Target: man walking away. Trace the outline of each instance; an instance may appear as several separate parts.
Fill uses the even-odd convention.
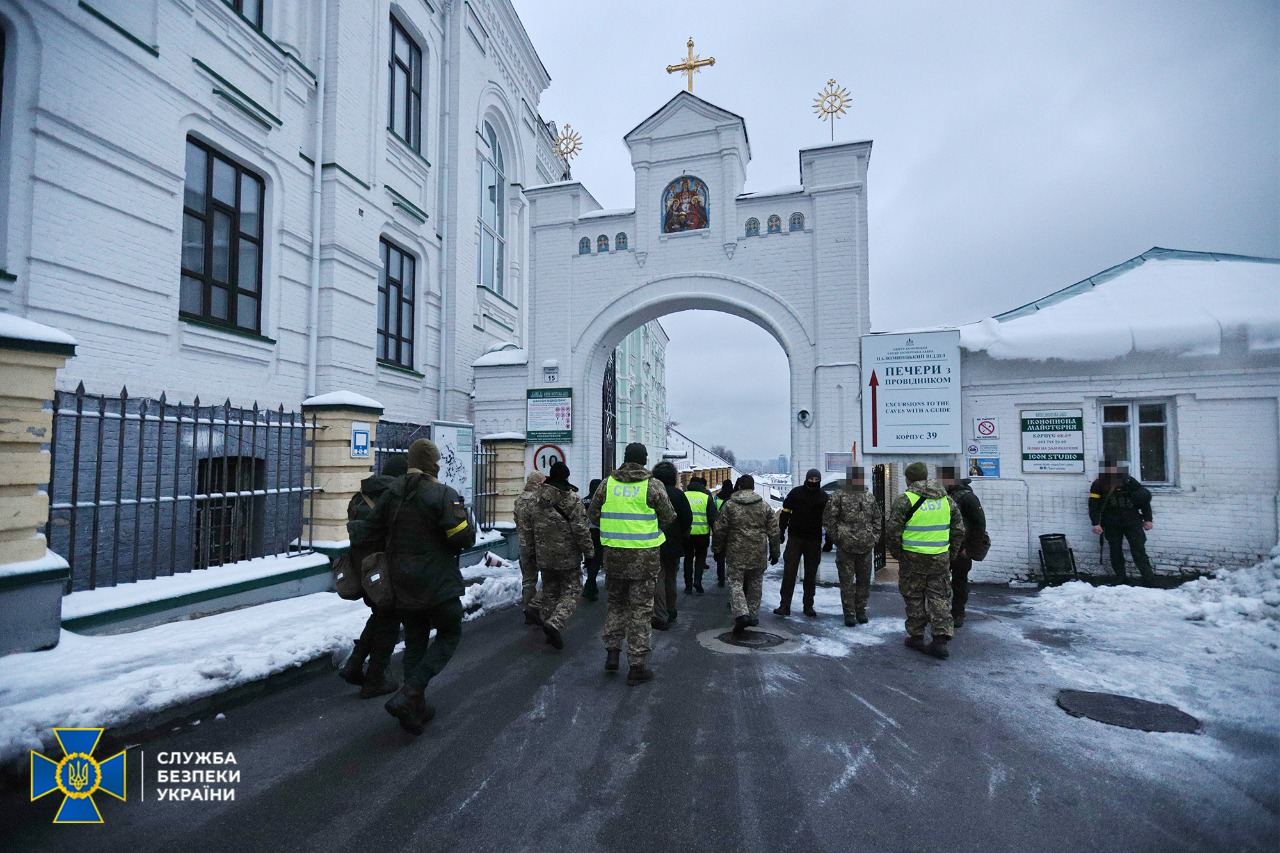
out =
[[[576,608],[581,582],[581,567],[584,555],[589,558],[594,554],[585,508],[568,483],[570,471],[563,462],[558,461],[552,464],[548,479],[537,491],[526,512],[532,528],[532,548],[543,582],[540,617],[547,642],[558,650],[564,647],[562,632]]]
[[[779,538],[785,541],[790,531],[790,540],[786,542],[780,606],[773,611],[778,616],[789,616],[800,560],[804,562],[803,595],[804,614],[809,617],[818,616],[813,607],[816,589],[817,573],[821,559],[823,515],[828,498],[827,493],[821,489],[821,473],[816,469],[809,469],[803,484],[791,490],[784,501],[779,520]]]
[[[960,510],[937,481],[928,479],[926,464],[916,461],[906,467],[907,490],[895,500],[890,510],[886,532],[888,549],[899,562],[899,588],[904,600],[906,615],[907,646],[942,659],[949,657],[948,645],[953,635],[949,566],[963,545],[965,530]],[[924,643],[925,626],[931,626],[932,643]]]
[[[710,541],[710,532],[715,523],[718,507],[708,492],[705,478],[698,476],[690,479],[686,495],[692,514],[692,522],[684,557],[684,570],[685,594],[695,593],[703,594],[702,580],[707,567],[707,557]]]
[[[661,569],[659,549],[664,540],[661,528],[675,521],[675,514],[664,487],[651,487],[649,472],[645,468],[647,453],[644,444],[632,443],[625,448],[623,465],[610,474],[592,499],[588,509],[589,522],[600,526],[608,604],[602,637],[607,651],[605,672],[618,671],[622,641],[627,640],[629,665],[627,684],[636,685],[650,680],[654,673],[646,666],[651,647],[651,626],[655,581]]]
[[[714,529],[714,547],[716,553],[725,555],[728,577],[731,612],[734,618],[733,634],[741,636],[748,626],[757,624],[767,555],[769,564],[776,565],[779,559],[780,541],[777,515],[755,490],[754,478],[744,474],[738,480],[732,497],[723,505]]]
[[[938,478],[960,510],[965,526],[965,543],[950,564],[952,595],[952,613],[954,627],[959,628],[964,624],[966,604],[969,596],[969,577],[975,554],[980,561],[985,557],[988,544],[985,515],[980,500],[970,487],[970,478],[958,479],[955,467],[939,466]]]
[[[731,480],[726,479],[713,499],[717,513],[722,510],[723,506],[731,497],[733,493],[733,484]],[[712,547],[717,567],[717,586],[724,588],[726,581],[726,569],[724,553]]]
[[[460,600],[464,587],[457,559],[460,553],[474,544],[476,536],[462,498],[450,487],[438,481],[440,451],[432,441],[418,438],[408,450],[408,474],[396,480],[377,500],[370,519],[348,523],[352,545],[372,549],[385,548],[397,616],[405,627],[404,685],[384,706],[408,732],[419,735],[436,710],[425,701],[425,690],[431,679],[444,669],[460,642],[463,608]],[[437,632],[434,642],[429,641],[432,628]]]
[[[869,622],[866,613],[868,603],[873,561],[873,550],[881,536],[882,514],[878,501],[866,489],[866,473],[864,467],[850,467],[844,485],[829,499],[824,511],[823,522],[828,537],[835,542],[837,549],[836,560],[841,592],[841,601],[845,625],[849,627]]]
[[[677,620],[676,578],[680,562],[684,555],[692,518],[689,503],[684,493],[676,486],[677,472],[672,463],[664,461],[654,466],[652,476],[662,484],[675,513],[675,521],[662,527],[665,539],[660,548],[661,573],[656,583],[652,622],[652,628],[665,631]]]
[[[540,625],[539,609],[540,601],[537,594],[538,570],[532,549],[528,547],[532,528],[525,514],[532,502],[538,489],[546,480],[546,474],[537,471],[529,473],[522,493],[514,499],[514,517],[520,549],[520,563],[522,579],[522,594],[521,601],[526,625]]]
[[[1117,578],[1122,582],[1127,581],[1123,545],[1127,539],[1134,564],[1142,575],[1144,586],[1153,586],[1155,581],[1154,572],[1145,548],[1146,533],[1154,527],[1150,491],[1129,475],[1127,462],[1104,461],[1100,474],[1090,487],[1088,509],[1094,534],[1104,536],[1109,547],[1111,566]]]
[[[361,686],[360,698],[370,698],[392,692],[400,685],[385,675],[398,638],[400,625],[393,608],[377,608],[366,594],[363,601],[372,610],[359,639],[355,641],[353,652],[339,672],[340,676],[349,683]],[[353,496],[348,506],[348,521],[366,520],[372,516],[377,498],[408,470],[405,453],[390,454],[383,464],[381,473],[365,478],[361,483],[361,491]],[[351,570],[360,574],[364,558],[378,549],[352,547],[349,552]],[[363,669],[367,658],[368,670]]]
[[[583,597],[589,602],[595,602],[598,598],[598,577],[603,565],[603,555],[600,540],[599,526],[593,525],[590,529],[593,546],[593,555],[585,561],[586,578],[582,590]],[[601,479],[594,479],[590,481],[588,496],[582,500],[584,512],[601,483]]]

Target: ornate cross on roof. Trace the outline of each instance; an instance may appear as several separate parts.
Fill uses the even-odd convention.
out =
[[[687,41],[688,55],[684,62],[665,66],[667,73],[683,73],[687,75],[687,91],[693,92],[693,77],[702,67],[713,66],[716,61],[714,57],[703,59],[696,56],[694,52],[694,42],[692,36]]]

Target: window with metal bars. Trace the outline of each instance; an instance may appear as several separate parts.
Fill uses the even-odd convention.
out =
[[[416,152],[421,152],[422,80],[422,50],[410,36],[404,26],[392,14],[391,29],[389,115],[389,130]]]
[[[261,328],[264,181],[260,176],[197,139],[187,137],[181,260],[180,314],[224,326],[259,332]]]
[[[384,238],[381,242],[382,271],[379,282],[378,325],[378,359],[384,362],[412,369],[414,361],[414,305],[416,262],[414,257]]]

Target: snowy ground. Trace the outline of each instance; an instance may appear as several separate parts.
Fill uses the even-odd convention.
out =
[[[51,744],[53,726],[115,726],[302,665],[324,654],[345,655],[369,614],[362,602],[347,602],[330,593],[318,593],[192,620],[178,621],[135,632],[108,636],[86,636],[63,630],[59,644],[52,650],[0,657],[0,765],[24,762],[27,750]],[[469,620],[519,601],[521,585],[519,566],[488,553],[485,559],[463,570],[464,579],[484,579],[467,587],[462,601]]]

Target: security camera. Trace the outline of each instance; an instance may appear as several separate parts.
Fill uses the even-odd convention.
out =
[[[806,409],[802,409],[797,414],[797,418],[800,423],[807,426],[811,419],[811,413]]]

